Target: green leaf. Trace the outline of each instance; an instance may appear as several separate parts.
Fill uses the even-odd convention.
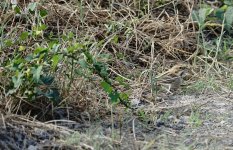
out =
[[[101,86],[104,90],[106,92],[110,94],[112,93],[113,89],[111,85],[104,81],[102,83],[101,81]]]
[[[24,66],[25,59],[23,59],[19,57],[20,58],[16,58],[13,60],[12,67],[11,69],[15,70],[16,69],[22,69],[20,68]]]
[[[120,96],[118,92],[116,91],[114,91],[110,93],[109,96],[111,100],[112,103],[114,103],[118,102],[119,96]]]
[[[53,83],[54,79],[54,77],[52,76],[47,75],[47,76],[42,75],[41,78],[40,78],[43,83],[43,84],[47,85],[51,85]]]
[[[41,47],[37,47],[34,51],[34,54],[43,53],[48,51],[48,49],[46,48]]]
[[[33,78],[36,83],[38,83],[39,82],[42,69],[42,65],[41,65],[37,67],[32,67]]]
[[[119,40],[117,39],[119,39],[117,35],[115,35],[112,40],[113,43],[117,44]]]
[[[227,9],[229,5],[224,5],[219,8],[219,9],[223,10],[225,12]]]
[[[13,44],[12,40],[8,39],[4,41],[5,45],[8,47],[12,46]]]
[[[74,43],[74,47],[78,50],[80,50],[84,49],[85,46],[81,43]],[[71,36],[70,34],[69,36]]]
[[[75,52],[76,49],[74,45],[71,45],[73,46],[69,46],[68,49],[67,47],[68,53],[72,53]]]
[[[61,58],[61,55],[57,55],[59,54],[55,55],[52,57],[52,69],[55,70]]]
[[[16,14],[21,14],[20,8],[16,5],[14,5],[12,6]]]
[[[99,75],[103,78],[108,78],[108,70],[107,65],[101,62],[97,62],[93,64],[93,65],[95,69],[95,71],[97,71]]]
[[[84,45],[80,43],[75,43],[73,44],[67,48],[69,53],[71,53],[82,50],[84,47]]]
[[[233,7],[231,6],[229,6],[226,11],[225,14],[226,19],[225,17],[226,21],[225,19],[226,22],[226,28],[229,32],[231,30],[233,21]]]
[[[94,62],[93,57],[90,53],[90,52],[86,50],[83,52],[85,56],[88,63],[92,64]]]
[[[21,86],[22,82],[23,73],[21,72],[16,72],[16,76],[14,76],[12,77],[12,81],[14,85],[14,88],[17,89]]]
[[[61,44],[54,44],[52,48],[52,51],[55,53],[57,53],[59,49],[60,45]]]
[[[43,24],[39,25],[41,26],[38,26],[37,30],[42,31],[46,29],[47,29],[47,25]]]
[[[30,54],[26,56],[25,60],[29,62],[33,60],[34,58],[32,54]]]
[[[221,9],[217,9],[215,12],[215,16],[220,20],[223,20],[225,11]]]
[[[51,50],[54,46],[58,45],[58,41],[49,41],[48,45]]]
[[[232,6],[233,5],[233,1],[231,0],[224,0],[224,4],[230,6]]]
[[[214,9],[209,8],[211,7],[207,7],[205,8],[201,8],[197,11],[193,11],[192,13],[192,17],[194,21],[197,21],[200,27],[204,27],[205,21],[207,16],[210,15],[213,10]]]
[[[39,36],[37,35],[42,35],[42,31],[41,30],[37,30],[33,33],[35,33],[35,35]]]
[[[128,101],[129,97],[129,95],[125,93],[120,93],[120,98],[124,100]]]
[[[118,76],[114,79],[120,83],[124,82],[124,79],[122,77]]]
[[[68,41],[68,36],[66,35],[62,35],[61,37],[64,41]]]
[[[46,16],[48,14],[47,10],[40,10],[39,13],[42,18]]]
[[[19,47],[19,51],[23,51],[27,48],[24,46],[20,45]]]
[[[88,64],[87,63],[84,59],[80,59],[78,62],[78,63],[81,67],[85,69],[88,68]]]
[[[212,11],[212,9],[208,8],[201,8],[201,10],[200,8],[198,12],[199,14],[199,20],[201,25],[204,25],[206,18]]]
[[[45,95],[46,97],[57,103],[60,101],[60,94],[57,88],[51,88],[53,89],[49,89],[49,90]]]
[[[20,36],[20,40],[23,41],[27,39],[29,35],[29,33],[27,32],[23,32]]]
[[[73,32],[69,32],[68,35],[69,40],[70,39],[74,38],[74,33]]]
[[[97,44],[97,47],[102,47],[105,41],[104,40],[100,40]]]

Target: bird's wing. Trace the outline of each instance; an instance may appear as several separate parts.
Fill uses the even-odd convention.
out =
[[[180,78],[181,77],[174,77],[172,78],[167,78],[160,80],[158,80],[158,84],[159,83],[172,84],[174,82]]]

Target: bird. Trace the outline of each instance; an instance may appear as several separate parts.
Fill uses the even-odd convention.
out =
[[[186,77],[188,72],[185,68],[184,70],[180,70],[178,73],[174,74],[168,74],[163,76],[157,80],[157,84],[164,86],[168,86],[169,87],[165,90],[167,90],[167,95],[168,93],[173,94],[179,89],[183,82],[184,77]]]
[[[186,64],[180,63],[173,66],[173,67],[164,72],[159,74],[159,75],[156,76],[157,79],[165,76],[175,76],[182,70],[184,70],[188,68],[188,66]]]

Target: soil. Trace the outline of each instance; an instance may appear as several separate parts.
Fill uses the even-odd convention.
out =
[[[26,149],[30,150],[39,149],[90,149],[94,148],[94,142],[98,143],[100,149],[172,149],[176,150],[181,149],[233,149],[233,112],[231,111],[233,108],[232,102],[233,94],[225,93],[210,93],[212,94],[190,95],[177,95],[160,103],[156,108],[150,104],[141,105],[139,109],[143,109],[151,113],[145,117],[140,117],[133,115],[130,111],[126,111],[119,114],[119,108],[116,108],[111,115],[106,116],[100,120],[96,119],[80,124],[76,123],[76,126],[70,126],[76,122],[67,121],[65,124],[43,123],[33,121],[22,116],[10,115],[2,115],[0,135],[0,145],[1,149]],[[84,134],[82,141],[76,141],[75,133]],[[106,139],[104,142],[102,138]],[[159,112],[155,110],[160,110]]]

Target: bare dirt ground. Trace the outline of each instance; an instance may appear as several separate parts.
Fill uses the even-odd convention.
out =
[[[174,96],[172,100],[167,100],[156,106],[152,105],[142,105],[141,109],[147,110],[151,114],[142,119],[129,112],[125,111],[119,114],[119,107],[111,113],[100,120],[93,118],[91,120],[80,123],[76,123],[71,121],[57,121],[56,125],[52,125],[51,123],[42,123],[27,119],[23,116],[9,115],[2,115],[1,126],[1,148],[8,149],[97,149],[172,149],[176,150],[181,149],[232,149],[233,145],[233,131],[232,120],[233,116],[232,109],[232,94],[226,93],[210,93],[212,94],[190,95],[180,95]]]
[[[118,137],[121,132],[121,137],[116,138],[118,142],[120,143],[119,149],[194,149],[232,149],[233,144],[232,121],[232,97],[229,96],[229,93],[211,93],[213,94],[191,95],[181,95],[177,96],[172,100],[167,100],[162,104],[155,106],[142,106],[147,110],[151,112],[149,117],[143,121],[136,117],[122,114],[123,116],[123,124],[121,128],[116,125],[118,121],[114,121],[114,130],[110,130],[112,127],[112,121],[105,122],[104,126],[102,125],[103,132],[115,132]],[[160,110],[160,112],[152,115],[154,110]],[[106,128],[106,124],[108,124],[108,128]]]

